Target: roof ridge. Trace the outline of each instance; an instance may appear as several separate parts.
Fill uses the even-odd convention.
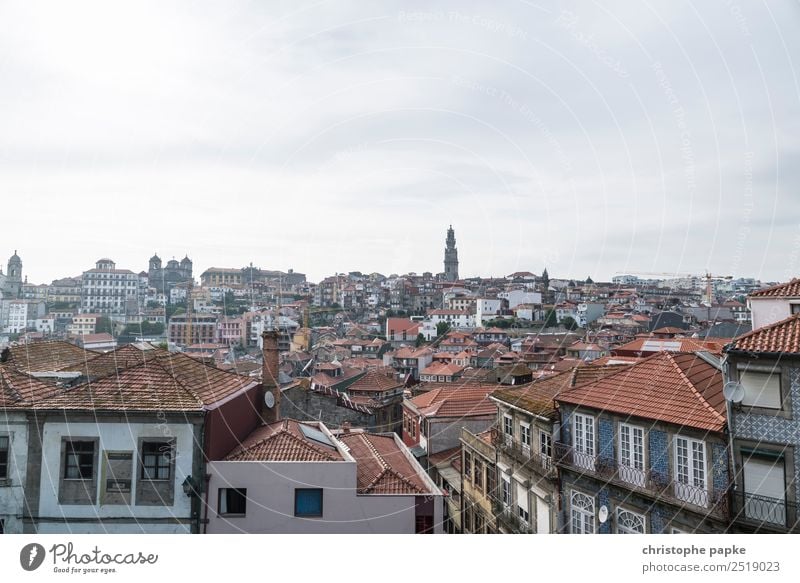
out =
[[[791,285],[792,284],[800,282],[800,278],[793,278],[789,281],[776,284],[755,291],[748,295],[751,297],[755,296],[757,297],[764,293],[768,292],[773,291],[782,287]]]
[[[742,340],[746,339],[758,333],[773,329],[785,324],[793,320],[800,319],[800,311],[787,317],[779,321],[758,328],[733,339],[727,346],[733,346]]]
[[[724,423],[728,423],[726,417],[721,414],[713,408],[703,396],[695,387],[683,370],[677,363],[673,354],[665,351],[664,354],[678,372],[683,381],[688,385],[690,389],[706,408],[708,410],[716,417]]]

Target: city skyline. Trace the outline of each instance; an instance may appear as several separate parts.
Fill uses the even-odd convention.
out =
[[[785,281],[800,271],[800,239],[792,198],[798,187],[799,90],[790,55],[800,53],[800,38],[790,33],[797,6],[787,1],[758,6],[675,5],[665,14],[651,6],[565,4],[554,10],[523,4],[492,6],[458,3],[396,6],[390,3],[271,6],[139,2],[123,8],[96,1],[77,5],[6,3],[0,8],[0,50],[5,83],[0,95],[0,186],[5,204],[4,245],[22,250],[31,282],[80,273],[103,255],[136,269],[158,248],[167,257],[191,254],[203,268],[240,263],[303,271],[312,279],[351,269],[397,273],[440,269],[444,227],[451,222],[459,232],[460,275],[499,275],[525,269],[604,279],[626,271],[703,272]]]

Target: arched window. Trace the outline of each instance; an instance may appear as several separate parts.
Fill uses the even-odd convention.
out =
[[[595,530],[595,512],[594,508],[595,504],[593,498],[580,492],[572,491],[570,497],[571,523],[571,532],[574,534],[594,534]]]
[[[645,534],[645,517],[641,515],[618,507],[616,512],[617,516],[616,525],[617,523],[617,532],[621,534]]]

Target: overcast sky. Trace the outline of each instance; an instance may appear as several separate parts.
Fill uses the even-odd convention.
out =
[[[609,278],[618,272],[702,272],[783,280],[800,273],[800,6],[796,1],[612,2],[386,2],[370,1],[201,2],[79,2],[0,2],[0,259],[19,249],[29,281],[38,283],[82,272],[104,255],[115,259],[119,267],[142,271],[155,250],[165,260],[190,254],[198,274],[208,266],[293,268],[316,280],[337,271],[440,272],[447,226],[456,228],[461,276],[498,275],[547,267],[552,277]]]

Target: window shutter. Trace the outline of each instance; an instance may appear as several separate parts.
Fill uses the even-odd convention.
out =
[[[517,495],[517,506],[518,506],[527,512],[529,512],[528,493],[526,489],[521,485],[517,483],[516,485]]]
[[[743,405],[750,406],[781,409],[780,386],[780,374],[777,370],[771,374],[763,372],[747,371],[742,370],[738,372],[740,381],[745,390],[745,394],[742,403]]]
[[[773,462],[751,458],[745,460],[743,469],[744,481],[744,488],[746,493],[773,498],[781,500],[785,500],[785,490],[786,486],[784,464],[783,460],[778,460]]]

